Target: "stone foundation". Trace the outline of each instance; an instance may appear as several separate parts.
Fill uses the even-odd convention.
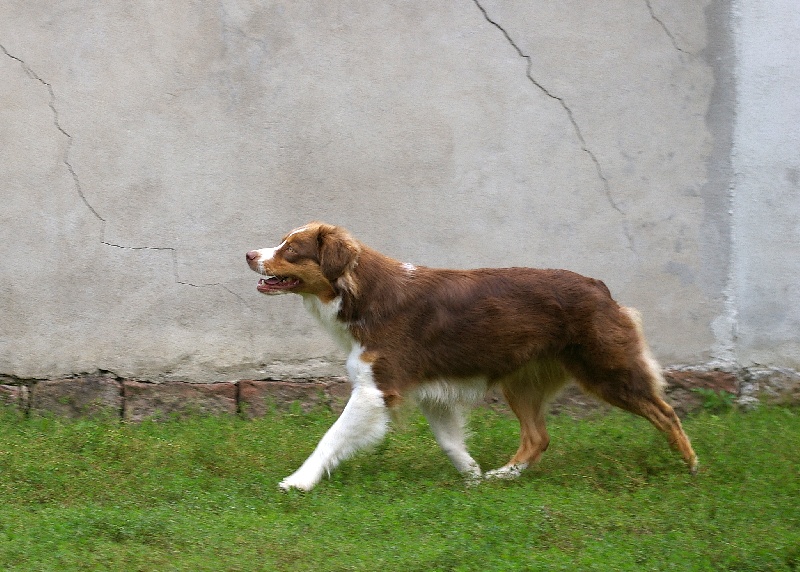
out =
[[[127,380],[103,373],[52,380],[21,380],[0,377],[0,406],[16,409],[25,415],[51,415],[67,417],[113,417],[132,422],[155,418],[161,419],[194,415],[241,415],[247,418],[262,417],[271,409],[286,410],[297,406],[302,413],[318,407],[327,408],[337,413],[341,412],[350,394],[350,383],[343,377],[283,380],[243,380],[204,384],[183,382],[150,383],[142,380]],[[800,373],[784,368],[751,368],[734,371],[694,367],[665,369],[667,399],[681,416],[703,408],[704,396],[693,390],[704,389],[732,394],[739,405],[747,407],[760,403],[783,405],[800,405]],[[551,412],[580,415],[606,410],[611,407],[583,393],[571,384],[551,406]],[[500,409],[506,409],[502,397],[496,392],[490,392],[485,399],[486,405]]]

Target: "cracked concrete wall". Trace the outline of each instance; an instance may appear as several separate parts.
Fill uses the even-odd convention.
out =
[[[742,270],[754,250],[740,251],[732,231],[731,209],[736,207],[733,155],[737,109],[734,71],[739,60],[729,1],[549,2],[469,0],[433,5],[416,1],[311,3],[228,0],[212,3],[2,1],[0,25],[0,269],[0,375],[40,379],[101,370],[127,377],[207,381],[236,378],[332,375],[341,372],[342,356],[303,311],[299,300],[260,298],[242,256],[249,248],[273,245],[285,230],[314,218],[344,225],[361,239],[397,258],[420,264],[461,267],[516,265],[568,268],[604,279],[621,302],[641,308],[655,354],[667,365],[754,359],[738,334],[770,326],[754,302],[739,312]],[[773,364],[797,368],[797,333],[780,329],[782,348],[768,356]],[[758,221],[791,223],[778,204],[759,211]],[[800,304],[795,292],[788,306],[796,321]],[[775,266],[757,269],[766,285]]]

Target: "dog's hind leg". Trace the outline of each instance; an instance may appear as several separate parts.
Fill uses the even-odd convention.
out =
[[[648,420],[665,435],[671,447],[680,453],[691,473],[696,473],[698,465],[697,457],[679,419],[670,405],[664,401],[659,390],[650,385],[639,369],[610,371],[591,371],[591,381],[587,382],[579,377],[579,384],[589,392],[609,403],[643,417]]]
[[[503,479],[516,478],[531,464],[537,463],[548,446],[550,438],[546,428],[544,415],[548,403],[560,390],[568,379],[568,375],[559,363],[552,361],[542,361],[533,363],[501,382],[504,397],[519,420],[520,426],[520,446],[515,454],[505,466],[485,473],[486,479],[498,478]]]
[[[680,453],[692,474],[696,473],[698,465],[697,457],[676,413],[663,397],[664,379],[658,364],[652,356],[644,338],[638,313],[632,308],[621,308],[623,314],[627,315],[633,323],[635,334],[622,351],[599,354],[587,354],[573,362],[572,369],[579,383],[584,389],[611,404],[631,412],[647,419],[665,435],[671,447]]]
[[[350,398],[340,417],[323,437],[312,454],[295,473],[284,479],[279,485],[284,490],[292,489],[309,490],[315,486],[326,473],[330,473],[339,463],[359,450],[379,442],[386,434],[390,417],[383,393],[375,385],[370,364],[361,360],[360,348],[356,348],[348,360],[348,369],[353,385],[353,390]]]
[[[481,475],[481,470],[478,464],[467,451],[465,443],[466,436],[465,425],[464,405],[458,404],[443,403],[429,400],[419,400],[419,406],[430,426],[437,442],[459,472],[463,474],[468,480],[473,481],[479,479]]]

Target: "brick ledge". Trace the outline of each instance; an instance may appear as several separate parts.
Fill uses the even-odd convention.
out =
[[[168,382],[153,383],[143,380],[121,379],[108,372],[48,380],[22,380],[0,375],[0,406],[15,408],[25,415],[52,415],[68,417],[112,417],[134,422],[150,418],[170,418],[196,414],[239,415],[250,418],[263,416],[272,405],[281,410],[296,407],[305,412],[315,407],[326,407],[337,413],[342,411],[350,392],[350,384],[345,377],[280,380],[241,380],[212,383]],[[732,393],[741,406],[752,406],[760,402],[788,405],[800,405],[800,372],[785,368],[756,367],[733,370],[693,366],[682,368],[667,368],[664,373],[668,383],[667,397],[681,416],[702,408],[703,397],[693,390],[699,388]],[[580,415],[609,408],[570,385],[551,407],[552,411]],[[501,409],[506,407],[497,393],[490,393],[486,399],[487,405]]]

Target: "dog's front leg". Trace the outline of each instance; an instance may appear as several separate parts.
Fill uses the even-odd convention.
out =
[[[279,485],[281,489],[287,490],[293,488],[309,491],[321,480],[325,473],[329,473],[342,461],[361,449],[379,442],[386,435],[389,419],[389,413],[385,403],[383,393],[375,386],[370,365],[360,360],[361,349],[356,347],[348,360],[348,369],[354,387],[350,398],[340,417],[323,437],[312,454],[297,471],[282,481]]]
[[[466,439],[464,405],[456,403],[444,403],[427,400],[421,400],[418,405],[428,421],[437,442],[459,472],[471,483],[477,482],[481,477],[481,470],[478,464],[468,452],[465,443]]]

